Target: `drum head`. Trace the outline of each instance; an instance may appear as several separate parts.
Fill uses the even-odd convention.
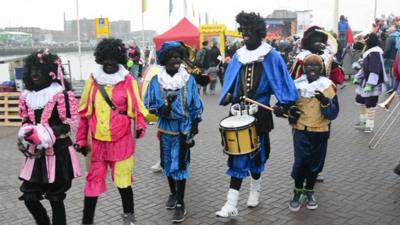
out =
[[[220,126],[224,128],[237,128],[244,127],[251,124],[255,122],[255,118],[252,116],[246,115],[242,115],[244,116],[234,116],[228,117],[224,119],[220,122]]]

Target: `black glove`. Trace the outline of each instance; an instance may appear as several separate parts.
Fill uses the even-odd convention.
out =
[[[329,104],[330,100],[330,99],[326,97],[323,93],[317,90],[315,92],[315,97],[320,101],[321,105],[325,106]]]
[[[232,94],[231,93],[227,93],[223,100],[222,101],[222,105],[225,106],[231,103],[232,99]]]
[[[59,137],[61,135],[69,133],[71,129],[70,130],[70,125],[66,124],[61,124],[63,125],[55,125],[51,126],[51,130],[52,129],[55,136],[55,137]]]
[[[274,105],[273,108],[273,112],[275,116],[283,118],[284,118],[288,117],[284,115],[286,114],[287,115],[288,113],[286,107],[278,105]]]
[[[297,123],[298,120],[302,112],[297,106],[293,105],[289,108],[288,113],[289,124],[293,124]]]
[[[152,114],[156,114],[157,110],[155,108],[151,108],[150,110],[149,108],[149,113]]]
[[[175,101],[177,97],[175,92],[171,92],[169,93],[168,93],[166,97],[168,104],[169,105],[170,105]]]
[[[195,120],[192,121],[191,131],[190,131],[193,136],[197,134],[198,134],[199,131],[198,128],[199,121]]]
[[[193,74],[193,75],[195,79],[196,83],[204,87],[205,86],[207,86],[210,81],[211,80],[209,75],[202,75],[201,73],[199,74]]]
[[[163,105],[159,110],[160,115],[164,117],[170,117],[171,112],[172,108],[168,105],[169,106]]]
[[[136,138],[137,139],[138,139],[142,137],[144,132],[144,130],[143,129],[139,129],[137,130],[136,131],[136,136],[135,134]]]
[[[90,150],[86,147],[82,147],[78,144],[77,143],[73,144],[73,146],[77,152],[81,153],[82,155],[86,157],[89,151]]]
[[[194,139],[190,139],[186,141],[186,144],[188,148],[191,148],[195,146],[195,140]]]

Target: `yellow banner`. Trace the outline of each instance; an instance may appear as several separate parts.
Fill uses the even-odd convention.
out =
[[[108,18],[97,18],[95,19],[96,31],[96,38],[106,38],[110,37],[110,27]]]

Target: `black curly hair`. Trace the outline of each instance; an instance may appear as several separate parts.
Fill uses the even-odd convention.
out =
[[[327,44],[328,37],[325,33],[321,32],[323,28],[322,28],[318,26],[313,26],[309,28],[304,32],[303,37],[301,41],[301,46],[304,50],[305,49],[309,50],[314,48],[314,44],[317,40],[325,44]]]
[[[174,53],[178,53],[181,56],[182,60],[186,57],[187,57],[188,53],[185,47],[181,46],[177,47],[173,47],[167,50],[164,54],[160,55],[159,62],[159,63],[161,66],[165,66],[170,58],[172,57]]]
[[[378,35],[376,33],[372,32],[368,34],[364,37],[366,48],[367,51],[369,49],[380,45],[380,41]]]
[[[127,49],[125,45],[122,41],[122,40],[114,38],[103,38],[97,45],[94,54],[96,63],[103,65],[104,60],[111,59],[116,60],[119,64],[126,65],[128,59],[127,56]]]
[[[247,13],[243,11],[236,15],[236,21],[240,26],[238,30],[241,32],[242,27],[247,27],[251,28],[260,39],[264,39],[266,35],[267,31],[266,28],[266,24],[264,20],[264,18],[262,18],[258,12],[257,14],[254,12]]]
[[[35,85],[32,80],[31,76],[32,68],[38,68],[43,76],[47,79],[49,86],[53,81],[50,76],[50,72],[57,74],[58,67],[57,60],[61,60],[58,55],[50,53],[44,54],[45,50],[41,49],[32,53],[24,59],[24,71],[22,80],[24,84],[24,88],[31,91],[35,90]],[[72,89],[68,81],[64,79],[65,90],[68,91]],[[55,82],[61,84],[60,80],[56,79]],[[41,58],[38,57],[39,54],[43,54]],[[62,66],[62,70],[64,74],[64,69]]]

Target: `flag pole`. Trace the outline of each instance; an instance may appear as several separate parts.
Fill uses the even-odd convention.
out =
[[[79,7],[79,0],[76,0],[76,4],[77,20],[77,36],[78,48],[79,64],[80,80],[82,80],[82,60],[81,47],[80,30]]]
[[[172,6],[173,3],[172,0],[169,0],[169,12],[168,27],[172,26],[171,25],[171,18],[173,4]]]
[[[145,37],[144,32],[144,13],[142,10],[142,49],[144,52],[145,44],[145,40],[144,35]]]

